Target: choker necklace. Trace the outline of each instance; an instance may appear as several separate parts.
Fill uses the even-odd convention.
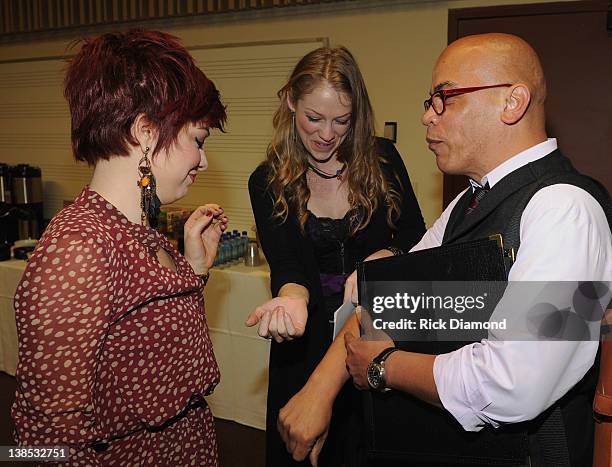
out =
[[[313,158],[312,155],[310,158],[309,156],[309,160],[311,158],[317,161],[318,163],[323,164],[324,164],[330,161],[332,157],[336,154],[336,152],[332,152],[327,158],[321,160]]]
[[[346,164],[342,164],[344,165],[334,173],[328,173],[319,169],[308,162],[309,168],[317,175],[322,178],[328,180],[336,178],[340,181],[343,179],[342,175],[346,168]]]

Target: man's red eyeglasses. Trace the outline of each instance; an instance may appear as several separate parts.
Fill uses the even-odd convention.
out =
[[[505,83],[503,84],[499,84],[483,86],[459,88],[444,89],[434,92],[429,99],[424,101],[424,108],[427,112],[431,106],[434,110],[437,115],[442,115],[445,110],[445,102],[446,98],[491,88],[504,87],[509,87],[513,84]]]

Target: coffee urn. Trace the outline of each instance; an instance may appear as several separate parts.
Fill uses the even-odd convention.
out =
[[[41,233],[43,222],[43,209],[42,186],[41,172],[40,168],[27,165],[28,164],[19,164],[11,169],[12,195],[17,221],[18,239],[38,239]]]
[[[10,247],[17,239],[17,223],[12,202],[10,167],[6,164],[0,162],[0,262],[11,258]]]

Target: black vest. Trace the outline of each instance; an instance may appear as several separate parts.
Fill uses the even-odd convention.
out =
[[[468,190],[458,201],[449,218],[443,238],[443,244],[457,243],[487,237],[492,234],[500,233],[507,237],[509,231],[517,228],[516,224],[511,225],[511,221],[515,221],[518,208],[518,222],[522,211],[529,200],[539,189],[549,185],[562,183],[574,185],[583,189],[593,196],[600,204],[604,210],[609,224],[611,223],[611,211],[610,198],[605,188],[598,182],[577,172],[569,160],[557,150],[536,161],[526,165],[506,176],[495,185],[480,203],[475,211],[466,217],[464,213],[469,204],[472,190]]]
[[[558,150],[513,172],[499,181],[479,204],[476,210],[467,216],[464,214],[471,198],[471,189],[467,191],[458,201],[450,215],[443,239],[443,245],[468,241],[487,237],[493,234],[502,233],[506,242],[514,237],[513,246],[517,251],[520,245],[519,233],[520,217],[524,208],[532,196],[540,189],[546,186],[562,183],[578,186],[593,196],[601,204],[610,225],[612,209],[609,196],[605,188],[597,182],[577,172],[569,161]],[[592,462],[593,434],[592,401],[597,380],[598,364],[595,364],[582,380],[551,408],[532,421],[519,424],[528,435],[529,450],[533,465],[538,465],[545,449],[567,448],[572,467],[590,466]],[[558,446],[543,447],[547,442],[541,432],[547,429],[547,419],[557,408],[561,409],[566,441],[565,446],[557,439]]]

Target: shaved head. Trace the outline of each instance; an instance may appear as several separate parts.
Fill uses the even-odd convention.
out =
[[[440,56],[437,63],[450,60],[456,63],[457,68],[465,68],[473,75],[479,77],[483,83],[499,83],[503,82],[516,83],[524,83],[530,89],[533,105],[543,105],[546,97],[546,84],[542,67],[539,59],[534,49],[525,41],[517,36],[500,33],[490,33],[464,37],[450,44]]]

